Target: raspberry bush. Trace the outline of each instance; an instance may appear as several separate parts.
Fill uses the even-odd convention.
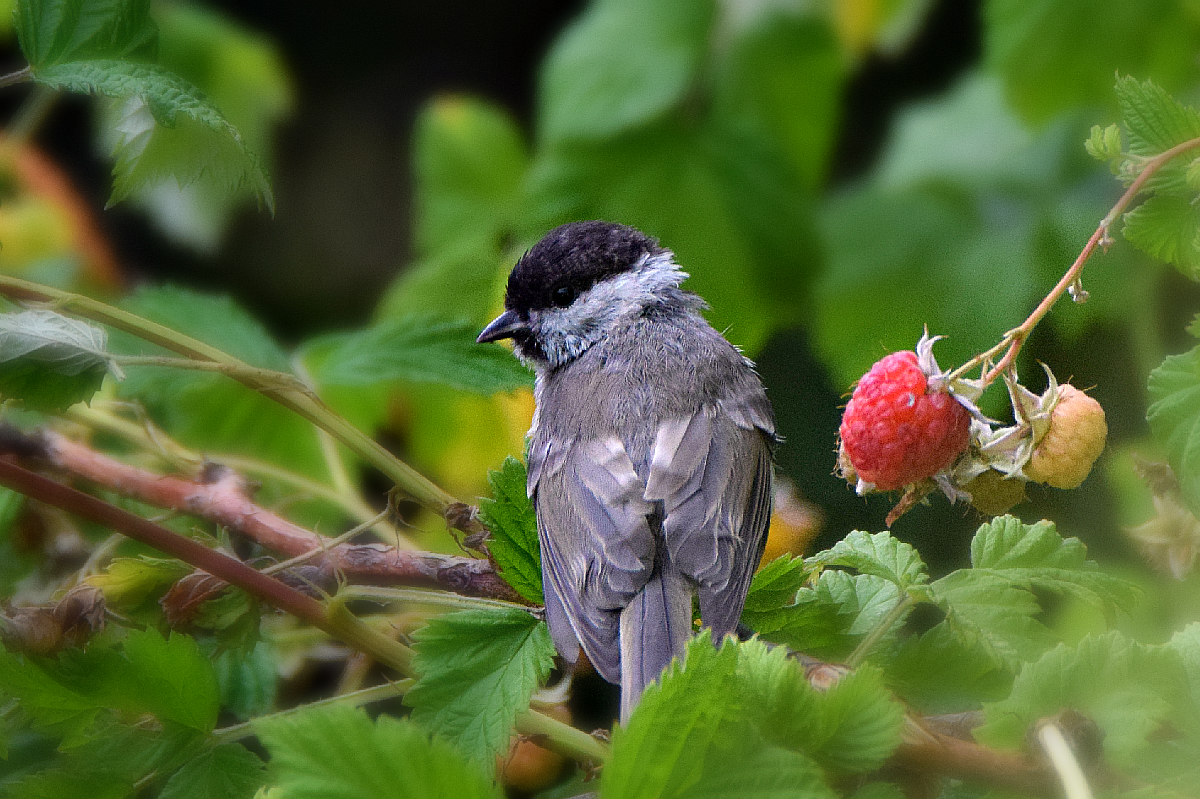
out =
[[[916,102],[861,103],[874,78],[908,70],[931,39],[944,60],[947,20],[981,11],[966,3],[720,3],[709,0],[591,0],[546,50],[526,117],[471,95],[436,96],[417,112],[411,139],[412,198],[370,192],[396,160],[385,116],[410,110],[387,76],[416,80],[421,56],[392,41],[398,20],[435,46],[439,76],[480,51],[492,82],[497,50],[471,38],[530,21],[499,3],[488,26],[455,17],[453,48],[430,34],[436,10],[312,7],[371,34],[347,46],[335,25],[317,25],[321,47],[294,48],[194,2],[16,0],[2,92],[17,104],[0,147],[0,471],[0,797],[617,797],[1194,796],[1200,793],[1200,576],[1200,351],[1162,355],[1200,280],[1200,110],[1176,98],[1197,97],[1195,12],[1181,4],[982,2],[980,60]],[[482,322],[493,316],[510,263],[549,226],[605,217],[646,228],[675,250],[716,324],[758,362],[784,434],[767,558],[752,577],[739,640],[713,641],[701,631],[621,726],[612,697],[586,668],[565,669],[544,624],[538,533],[521,455],[531,415],[530,376],[505,352],[472,344]],[[216,285],[225,274],[254,273],[258,308],[323,271],[363,303],[359,325],[328,333],[338,300],[311,285],[328,317],[299,310],[285,341],[230,295],[136,280],[158,257],[144,249],[165,237],[172,280]],[[413,209],[411,250],[390,287],[354,285],[344,268],[397,242],[368,234],[374,213],[390,205]],[[287,52],[338,60],[297,70],[297,123],[275,161],[269,139],[291,102]],[[875,164],[843,132],[888,130]],[[383,39],[402,59],[367,75]],[[111,166],[113,215],[92,190]],[[248,201],[278,212],[230,223]],[[505,40],[505,50],[541,40],[533,33]],[[312,147],[308,171],[287,160]],[[265,166],[281,176],[278,204]]]

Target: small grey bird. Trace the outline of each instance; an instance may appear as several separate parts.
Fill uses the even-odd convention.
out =
[[[773,411],[752,364],[702,318],[703,299],[679,288],[685,277],[670,251],[633,227],[593,221],[568,224],[552,230],[517,262],[508,279],[504,312],[480,332],[479,343],[513,338],[517,355],[536,371],[536,408],[528,442],[528,492],[536,508],[547,622],[558,652],[573,664],[581,648],[604,679],[621,685],[621,721],[625,724],[645,687],[683,650],[693,630],[693,598],[698,594],[701,619],[718,641],[737,627],[751,578],[763,551],[772,505]]]

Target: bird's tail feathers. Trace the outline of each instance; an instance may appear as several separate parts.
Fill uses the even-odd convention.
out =
[[[620,722],[626,724],[647,685],[658,679],[673,657],[682,655],[692,632],[692,588],[685,578],[678,574],[658,571],[620,614],[621,690]]]

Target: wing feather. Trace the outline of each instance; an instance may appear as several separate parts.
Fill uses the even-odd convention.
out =
[[[690,418],[670,420],[659,427],[652,452],[646,499],[663,502],[663,536],[672,567],[698,583],[702,621],[720,636],[736,628],[749,584],[764,546],[771,508],[771,445],[774,441],[773,424],[765,397],[758,392],[761,401],[755,396],[719,408],[704,408]]]
[[[584,442],[568,442],[559,454],[554,445],[545,448],[536,483],[532,483],[541,547],[548,622],[560,653],[567,657],[580,646],[598,671],[610,682],[620,680],[619,614],[649,578],[654,564],[655,545],[649,519],[654,507],[644,498],[642,484],[621,442],[614,438]]]

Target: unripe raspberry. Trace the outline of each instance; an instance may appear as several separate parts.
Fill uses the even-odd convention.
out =
[[[1002,515],[1026,498],[1024,479],[1006,477],[997,470],[989,468],[969,481],[963,488],[971,496],[970,503],[979,511],[990,516]]]
[[[1095,399],[1068,384],[1062,384],[1059,389],[1058,399],[1052,410],[1047,431],[1037,442],[1029,461],[1024,468],[1024,473],[1031,481],[1044,483],[1056,488],[1071,489],[1078,487],[1089,474],[1093,464],[1103,450],[1106,442],[1107,428],[1103,408]]]
[[[868,483],[881,490],[897,489],[932,476],[949,466],[969,446],[970,412],[945,390],[929,390],[929,380],[915,352],[904,351],[890,354],[879,361],[860,379],[846,408],[840,429],[842,447],[861,483]]]

